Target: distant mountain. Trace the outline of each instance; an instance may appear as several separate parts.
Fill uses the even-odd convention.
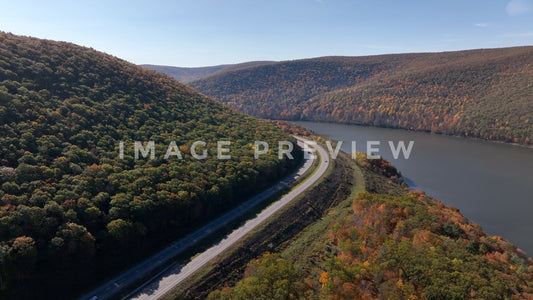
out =
[[[167,242],[182,236],[190,229],[237,204],[290,172],[301,159],[301,150],[296,153],[296,160],[278,159],[276,148],[255,161],[252,142],[263,141],[275,146],[279,140],[294,140],[269,122],[258,120],[235,111],[162,74],[126,62],[106,54],[72,44],[0,33],[0,299],[68,299],[156,250]],[[135,159],[133,141],[139,141],[147,149],[149,140],[155,143],[154,159],[145,158]],[[217,140],[230,140],[231,160],[217,159]],[[206,145],[197,149],[199,154],[206,150],[207,157],[202,159],[193,158],[190,150],[194,141],[205,141]],[[120,142],[124,142],[124,157],[120,157]],[[172,157],[163,158],[170,147]],[[181,153],[182,159],[177,158],[177,150]]]
[[[528,144],[533,144],[533,47],[516,47],[512,48],[490,49],[437,53],[402,54],[359,57],[327,57],[281,62],[235,70],[226,70],[189,84],[197,90],[243,112],[258,117],[276,119],[326,121],[408,129],[455,135],[476,137],[490,140]]]
[[[257,66],[270,64],[275,62],[265,61],[255,61],[251,62],[247,62],[238,64],[230,64],[213,66],[203,67],[194,67],[190,68],[184,67],[179,67],[156,65],[144,64],[140,66],[162,73],[170,76],[179,81],[184,83],[188,83],[195,80],[201,79],[220,72],[241,69],[243,68]]]

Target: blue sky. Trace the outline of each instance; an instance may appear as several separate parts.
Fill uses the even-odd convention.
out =
[[[140,1],[136,0],[100,1],[24,1],[0,0],[0,30],[18,34],[71,42],[100,50],[138,64],[147,63],[180,66],[202,66],[258,60],[285,60],[332,55],[358,56],[391,53],[441,51],[526,45],[533,45],[533,0],[441,0],[391,1],[379,0],[353,1],[336,0],[226,0],[222,1],[208,0]]]

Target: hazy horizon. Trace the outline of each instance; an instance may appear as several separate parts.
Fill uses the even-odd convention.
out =
[[[411,1],[407,3],[392,1],[341,1],[313,0],[275,1],[248,1],[240,0],[221,2],[212,0],[198,1],[162,1],[155,3],[122,0],[113,2],[93,1],[40,1],[6,2],[0,15],[0,30],[14,34],[70,42],[108,53],[136,64],[150,64],[185,67],[213,66],[260,60],[281,61],[327,56],[358,56],[422,52],[435,52],[533,45],[533,0],[467,1]]]
[[[152,66],[171,67],[190,69],[199,68],[204,68],[235,65],[248,63],[253,62],[271,62],[275,63],[280,62],[313,59],[329,57],[361,57],[380,56],[391,55],[414,54],[437,53],[459,52],[464,51],[486,50],[497,49],[513,48],[528,47],[533,47],[533,44],[529,44],[527,45],[522,45],[502,47],[484,48],[477,48],[463,49],[443,51],[435,51],[413,52],[386,53],[379,54],[363,55],[356,55],[352,56],[346,55],[328,55],[313,57],[305,57],[294,59],[280,60],[274,61],[276,60],[266,61],[268,60],[245,61],[238,61],[234,63],[225,63],[213,65],[202,65],[190,67],[185,66],[173,65],[169,65],[146,63],[142,63],[138,65]]]

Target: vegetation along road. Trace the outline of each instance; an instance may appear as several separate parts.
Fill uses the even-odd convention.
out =
[[[327,152],[322,146],[314,146],[320,155],[319,165],[314,173],[290,192],[264,210],[254,218],[248,221],[217,244],[198,255],[182,268],[176,269],[176,265],[172,264],[143,284],[126,298],[147,299],[156,299],[162,296],[215,257],[233,245],[241,238],[250,232],[302,193],[320,179],[327,169],[329,164]],[[91,292],[81,297],[80,299],[108,299],[117,296],[126,288],[141,280],[150,274],[168,264],[171,259],[213,232],[227,224],[245,212],[284,188],[306,172],[311,166],[316,155],[312,155],[298,171],[272,187],[261,193],[222,216],[212,221],[203,227],[114,278]],[[300,144],[307,140],[296,136]]]

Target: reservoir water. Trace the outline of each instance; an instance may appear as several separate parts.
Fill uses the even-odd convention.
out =
[[[295,122],[316,133],[334,141],[343,141],[342,150],[351,154],[352,141],[356,141],[357,151],[366,152],[367,141],[380,141],[380,145],[371,147],[380,149],[379,154],[396,166],[411,188],[423,191],[448,205],[459,208],[463,215],[482,226],[487,234],[501,236],[515,244],[533,257],[533,149],[505,144],[495,143],[478,140],[402,130],[315,122]],[[388,141],[393,141],[396,146],[399,141],[414,142],[410,156],[407,160],[401,155],[394,160]]]

